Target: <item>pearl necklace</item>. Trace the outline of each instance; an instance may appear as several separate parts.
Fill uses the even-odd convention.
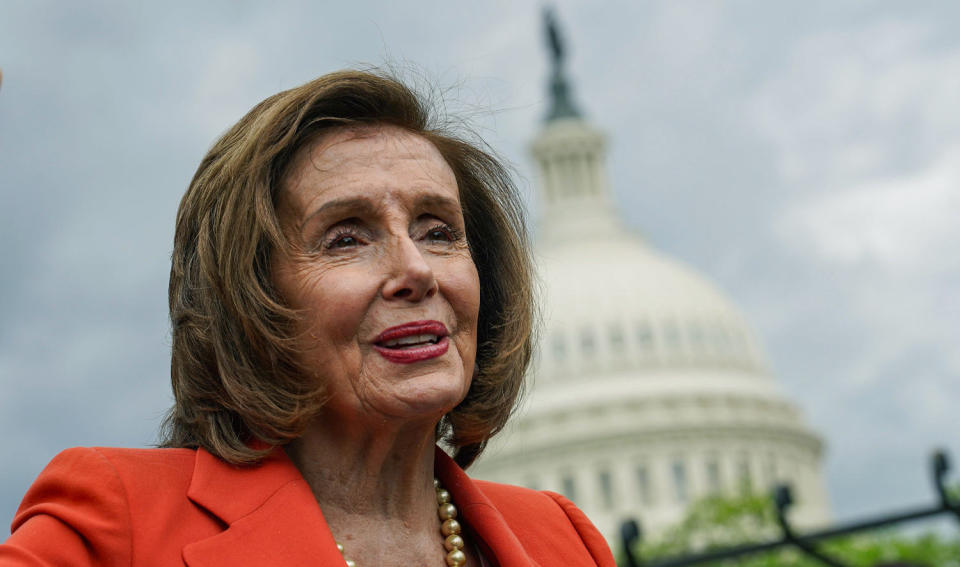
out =
[[[441,533],[445,537],[444,547],[447,551],[446,562],[449,567],[463,567],[466,562],[466,556],[462,550],[464,543],[461,533],[462,529],[460,523],[456,520],[457,510],[451,499],[450,493],[441,487],[438,480],[434,478],[434,485],[438,507],[438,516],[442,522]],[[344,557],[347,567],[356,567],[356,563]],[[344,551],[343,546],[337,541],[337,548],[343,555]]]

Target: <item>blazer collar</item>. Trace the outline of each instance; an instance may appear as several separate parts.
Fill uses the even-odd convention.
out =
[[[307,483],[283,450],[279,447],[257,466],[239,467],[228,464],[201,448],[197,452],[193,475],[187,497],[226,524],[226,529],[218,534],[184,546],[183,561],[190,567],[248,566],[281,565],[293,567],[343,564],[343,558]],[[435,474],[445,488],[450,491],[463,523],[493,564],[503,567],[537,566],[498,510],[456,463],[438,446],[435,453]]]
[[[228,525],[220,534],[186,545],[183,550],[183,561],[191,567],[283,565],[293,567],[343,564],[342,556],[307,483],[282,449],[278,448],[257,466],[238,467],[227,464],[203,449],[198,448],[193,477],[186,496]]]
[[[537,567],[538,565],[527,553],[522,544],[499,511],[466,474],[444,451],[437,447],[435,454],[435,473],[441,484],[450,492],[463,524],[471,535],[479,539],[478,544],[492,564],[504,567]]]

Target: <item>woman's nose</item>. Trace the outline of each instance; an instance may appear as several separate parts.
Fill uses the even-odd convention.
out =
[[[419,247],[407,236],[399,239],[389,252],[390,275],[383,288],[384,299],[393,300],[419,301],[433,295],[438,291],[438,285],[434,273]]]

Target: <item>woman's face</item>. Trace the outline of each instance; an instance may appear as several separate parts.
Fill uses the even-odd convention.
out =
[[[274,283],[287,304],[303,313],[297,330],[306,368],[326,385],[330,398],[326,408],[340,419],[377,418],[435,421],[465,398],[474,369],[480,292],[478,274],[467,245],[464,222],[455,176],[435,146],[425,139],[392,126],[371,126],[358,129],[334,130],[299,151],[288,170],[278,205],[281,222],[294,244],[292,250],[276,254],[273,269]]]

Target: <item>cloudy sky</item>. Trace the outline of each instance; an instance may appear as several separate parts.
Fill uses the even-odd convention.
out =
[[[764,342],[778,377],[828,443],[826,474],[836,517],[846,519],[932,501],[925,460],[933,447],[944,446],[960,461],[960,36],[960,4],[949,2],[556,2],[567,41],[575,96],[590,119],[611,136],[610,179],[624,218],[659,248],[693,265],[732,296]],[[545,79],[547,69],[538,2],[277,2],[168,3],[0,1],[0,192],[0,430],[9,447],[0,462],[0,523],[6,524],[32,479],[59,450],[74,445],[144,446],[154,442],[158,421],[169,403],[166,290],[175,208],[196,166],[213,139],[260,99],[329,71],[355,65],[391,63],[446,89],[449,107],[472,118],[484,137],[516,166],[521,185],[533,201],[536,179],[525,149],[546,110]]]

